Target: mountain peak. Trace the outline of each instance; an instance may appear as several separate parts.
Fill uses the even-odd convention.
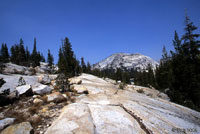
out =
[[[132,69],[138,70],[142,70],[147,69],[147,68],[149,64],[155,69],[158,64],[156,61],[149,57],[138,53],[133,54],[125,53],[115,53],[103,60],[93,65],[93,69],[100,69],[100,70],[112,68],[113,69],[122,68],[120,69],[125,68],[129,70]]]

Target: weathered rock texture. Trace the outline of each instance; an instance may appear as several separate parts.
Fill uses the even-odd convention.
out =
[[[49,77],[49,75],[45,74],[44,75],[40,75],[38,78],[38,81],[39,83],[47,85],[51,83],[51,81]]]
[[[6,127],[14,123],[15,119],[16,118],[7,118],[0,120],[0,130],[1,130]]]
[[[22,122],[22,123],[14,125],[12,125],[3,130],[1,134],[33,134],[33,129],[30,123],[28,122]]]
[[[18,90],[19,95],[27,95],[32,94],[32,90],[31,85],[24,85],[16,87],[17,92]]]
[[[34,88],[33,89],[34,94],[39,94],[40,95],[50,93],[52,89],[48,86],[46,85],[40,85]]]
[[[55,92],[53,93],[52,93],[48,95],[47,96],[47,102],[61,102],[67,99],[59,92]]]
[[[81,88],[78,86],[73,86],[76,88],[73,90],[88,90],[89,94],[87,95],[82,95],[76,98],[76,103],[71,104],[64,107],[60,115],[47,130],[45,134],[113,134],[160,134],[177,133],[180,131],[184,131],[187,133],[200,133],[200,113],[192,110],[188,108],[175,104],[167,100],[158,97],[156,91],[155,92],[151,89],[146,88],[142,94],[137,92],[138,87],[127,86],[124,90],[120,90],[117,85],[114,85],[101,79],[91,75],[83,74],[77,78],[82,80]],[[150,92],[153,94],[151,96],[147,96],[144,92]]]

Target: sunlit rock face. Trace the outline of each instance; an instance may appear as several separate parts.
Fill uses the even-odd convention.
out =
[[[134,54],[120,53],[116,53],[118,54],[114,54],[99,62],[93,65],[93,69],[101,69],[99,70],[108,69],[118,69],[116,68],[131,70],[129,69],[142,70],[147,69],[148,65],[151,65],[154,70],[158,64],[158,62],[157,62],[151,58],[147,56],[145,56],[141,54]]]
[[[60,115],[47,130],[46,134],[103,134],[157,134],[170,133],[174,134],[180,131],[184,131],[187,133],[197,134],[200,133],[200,113],[185,107],[176,104],[158,97],[159,92],[155,90],[143,87],[144,93],[138,93],[137,89],[142,87],[133,86],[127,85],[124,90],[119,89],[117,84],[115,85],[110,82],[91,75],[86,74],[82,74],[81,76],[73,78],[83,81],[79,86],[74,86],[74,90],[88,90],[89,94],[85,95],[81,95],[76,98],[76,103],[70,104],[64,107]],[[152,96],[149,96],[144,92],[151,92]]]

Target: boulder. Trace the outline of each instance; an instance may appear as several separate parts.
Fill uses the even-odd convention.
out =
[[[108,83],[116,84],[116,81],[109,78],[105,78],[105,81],[110,82]]]
[[[37,86],[41,84],[39,83],[38,82],[38,76],[34,76],[20,75],[17,74],[13,75],[15,74],[10,75],[6,75],[0,74],[0,78],[4,78],[3,79],[6,83],[3,84],[1,88],[0,86],[0,92],[6,90],[6,89],[10,89],[10,93],[11,92],[15,91],[17,86],[19,85],[18,80],[19,82],[20,77],[23,77],[24,81],[25,79],[26,84],[32,85],[33,86]]]
[[[33,94],[31,85],[27,84],[28,85],[24,85],[16,87],[17,92],[18,90],[19,96],[24,95],[29,96]]]
[[[33,93],[35,94],[39,94],[40,95],[50,93],[52,89],[48,86],[46,85],[40,85],[38,86],[33,88]]]
[[[46,74],[42,75],[40,75],[38,79],[38,81],[39,83],[47,85],[51,83],[51,81],[48,75]]]
[[[1,118],[2,120],[5,116],[3,112],[0,112],[0,120]],[[2,107],[0,107],[0,111],[4,108]]]
[[[18,97],[18,91],[16,90],[12,92],[10,92],[10,89],[6,89],[8,90],[3,90],[2,94],[1,92],[0,95],[0,106],[5,106],[13,103]]]
[[[63,108],[62,112],[56,121],[52,124],[50,128],[48,128],[45,134],[52,134],[56,133],[63,134],[72,134],[70,133],[79,134],[92,134],[96,133],[101,134],[129,134],[138,133],[142,134],[144,133],[139,124],[125,111],[121,108],[117,106],[95,105],[90,105],[78,103],[74,103],[67,106]]]
[[[163,99],[166,100],[170,101],[170,99],[167,94],[160,92],[161,93],[157,94],[158,97]]]
[[[0,130],[1,130],[10,125],[14,123],[15,119],[16,118],[7,118],[0,120]]]
[[[73,78],[69,79],[69,84],[72,84],[70,85],[75,84],[81,84],[82,82],[82,80],[78,78]]]
[[[12,125],[8,127],[1,132],[1,134],[33,134],[34,132],[34,131],[30,123],[28,122],[24,122],[14,125]]]
[[[47,95],[47,102],[57,102],[55,103],[61,102],[66,100],[66,98],[59,92],[54,92],[54,93]]]
[[[50,80],[53,81],[51,80],[56,80],[56,79],[58,75],[56,74],[52,74],[54,75],[49,75]]]
[[[30,68],[18,65],[11,63],[5,63],[5,67],[3,71],[3,74],[24,74],[22,75],[27,74],[27,75],[30,74],[29,69]]]
[[[33,101],[34,104],[39,105],[41,105],[45,102],[42,100],[37,98],[36,97]]]
[[[99,93],[103,93],[105,91],[100,88],[98,88],[91,86],[87,86],[80,84],[82,85],[75,85],[77,84],[73,85],[70,86],[70,90],[76,93],[82,94],[83,93],[95,94]],[[109,92],[111,91],[110,89]]]
[[[54,88],[56,85],[56,80],[52,80],[51,83],[51,84]]]
[[[61,94],[68,100],[69,99],[67,95],[65,94]]]
[[[70,90],[76,93],[81,94],[88,94],[89,93],[86,87],[79,85],[71,85],[70,88]]]
[[[43,74],[48,73],[43,69],[42,69],[38,66],[34,68],[35,72],[41,74]]]
[[[35,114],[29,118],[29,121],[34,124],[37,124],[41,122],[41,117],[39,115]]]
[[[62,134],[73,134],[71,133],[78,134],[94,134],[95,132],[95,126],[93,125],[92,118],[90,114],[90,111],[87,105],[83,104],[71,104],[67,107],[64,107],[61,114],[60,115],[56,121],[52,124],[50,128],[49,127],[45,133],[46,134],[53,134],[57,133]],[[59,130],[63,129],[62,130],[62,131]]]
[[[48,63],[42,62],[40,62],[40,66],[35,67],[36,73],[43,74],[50,72],[51,70],[48,65]]]
[[[42,96],[38,95],[33,95],[34,100],[36,98],[40,98]]]

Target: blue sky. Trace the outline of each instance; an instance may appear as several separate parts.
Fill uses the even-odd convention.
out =
[[[61,39],[68,37],[70,40],[73,49],[76,55],[79,59],[83,56],[86,61],[90,61],[91,63],[95,63],[114,53],[122,52],[129,53],[140,53],[151,57],[156,60],[160,59],[163,45],[165,45],[168,50],[173,48],[172,41],[175,29],[181,35],[183,34],[184,22],[184,11],[187,7],[188,14],[196,26],[200,27],[200,0],[47,0],[0,0],[0,43],[6,43],[9,47],[14,44],[19,42],[20,37],[24,40],[25,45],[32,51],[34,37],[37,37],[37,48],[47,57],[47,50],[50,49],[53,54],[56,62],[58,58],[58,51],[61,44]],[[200,29],[196,32],[200,33]]]

